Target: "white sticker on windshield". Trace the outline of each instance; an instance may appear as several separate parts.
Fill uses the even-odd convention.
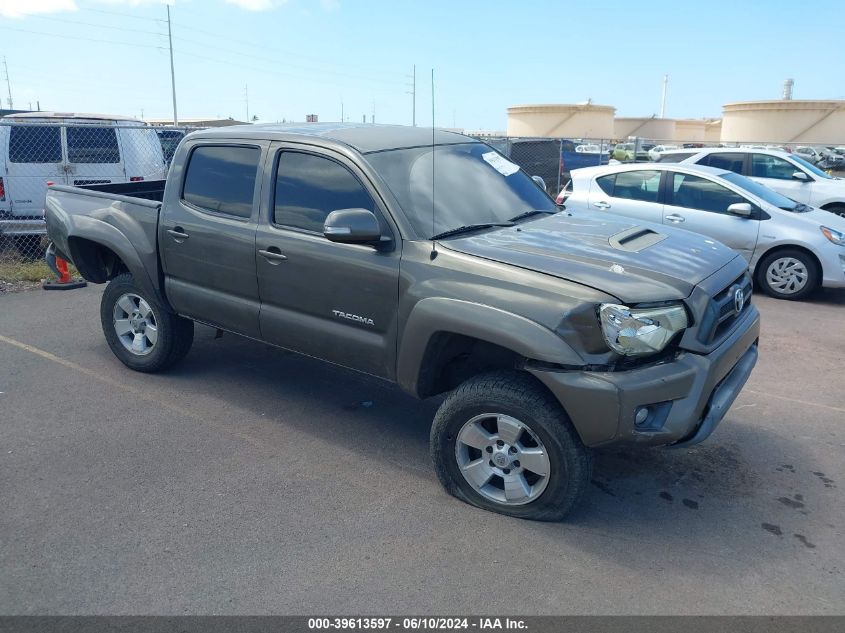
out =
[[[495,169],[504,176],[509,176],[515,173],[519,170],[519,166],[509,161],[496,152],[488,152],[483,154],[482,153],[482,158]]]

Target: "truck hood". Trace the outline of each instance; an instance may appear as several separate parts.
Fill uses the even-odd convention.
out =
[[[572,213],[562,212],[515,226],[442,242],[441,246],[467,254],[535,271],[589,286],[613,296],[626,303],[635,303],[683,299],[691,294],[693,287],[738,257],[736,252],[719,242],[691,232],[649,223],[638,222],[621,216],[576,211]]]

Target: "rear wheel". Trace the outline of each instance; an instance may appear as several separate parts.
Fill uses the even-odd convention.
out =
[[[165,310],[155,299],[139,288],[131,274],[125,273],[110,281],[101,300],[101,323],[107,341],[112,351],[119,360],[132,369],[143,372],[156,372],[167,368],[183,359],[192,345],[194,330],[193,322]]]
[[[440,481],[449,493],[466,502],[488,510],[520,518],[548,521],[560,521],[573,509],[588,488],[592,466],[591,452],[582,443],[561,406],[531,375],[515,371],[498,371],[469,379],[448,396],[436,414],[431,433],[431,454]]]
[[[791,300],[800,300],[805,298],[819,287],[820,277],[818,267],[813,258],[803,251],[786,249],[775,252],[764,257],[758,266],[757,271],[758,282],[768,294],[777,298]]]

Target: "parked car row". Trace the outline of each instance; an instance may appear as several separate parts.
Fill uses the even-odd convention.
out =
[[[817,209],[755,181],[777,180],[787,159],[770,150],[750,152],[705,151],[681,162],[608,166],[578,170],[572,173],[572,180],[559,201],[578,208],[579,203],[591,210],[687,229],[722,242],[739,252],[747,261],[757,283],[773,296],[786,299],[802,299],[819,287],[844,288],[845,281],[845,219],[834,213]],[[790,193],[793,181],[807,199],[812,198],[810,181],[790,176],[786,189]],[[742,174],[750,160],[751,166],[759,164],[754,181]],[[788,157],[788,170],[791,174],[800,158]],[[818,171],[809,164],[805,169]],[[821,181],[826,184],[828,178],[825,174]]]

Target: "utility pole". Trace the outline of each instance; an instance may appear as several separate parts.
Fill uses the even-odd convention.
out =
[[[373,99],[373,104],[371,122],[373,124],[375,124],[375,99]]]
[[[250,121],[249,116],[249,111],[248,90],[248,84],[245,84],[245,89],[244,96],[245,94],[246,116],[246,121],[248,122]]]
[[[341,122],[345,122],[344,115],[344,103],[345,102],[341,101]]]
[[[8,104],[10,110],[14,109],[11,89],[7,63],[5,55],[3,58],[3,62],[5,73],[5,77],[7,85],[8,93]]]
[[[665,118],[667,91],[669,76],[668,74],[665,74],[663,80],[663,84],[661,104],[660,117],[661,119]]]
[[[411,90],[406,93],[409,94],[412,96],[412,125],[416,127],[416,67],[414,64],[413,71],[411,77],[412,81],[411,86]]]
[[[168,34],[171,74],[172,90],[173,112],[174,125],[178,125],[177,102],[176,98],[175,77],[173,50],[170,14],[170,6],[166,5],[167,12]]]

